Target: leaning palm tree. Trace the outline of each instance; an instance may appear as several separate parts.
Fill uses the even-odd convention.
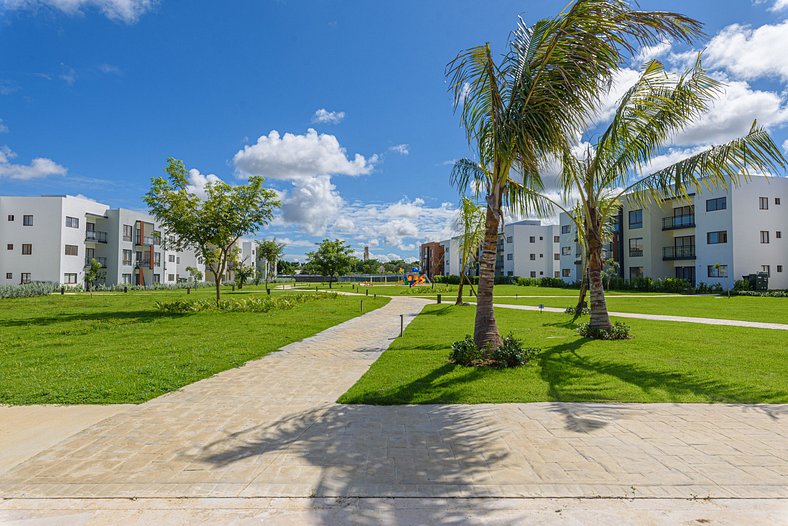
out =
[[[541,197],[559,207],[573,219],[587,246],[591,304],[590,328],[594,330],[607,329],[611,326],[606,305],[602,280],[602,249],[605,237],[605,228],[624,200],[641,207],[657,202],[668,195],[688,199],[690,190],[700,191],[705,188],[724,188],[750,178],[751,174],[773,172],[784,167],[786,160],[767,132],[754,123],[749,133],[742,137],[708,149],[644,177],[637,177],[671,138],[708,110],[722,88],[722,84],[708,75],[699,57],[694,66],[680,76],[668,74],[660,62],[652,61],[646,65],[639,79],[624,95],[611,122],[592,149],[588,149],[584,157],[578,160],[567,148],[563,156],[562,181],[565,199],[572,195],[578,196],[581,214],[576,214],[545,196]]]
[[[463,289],[465,281],[467,280],[473,294],[472,284],[467,277],[467,270],[471,261],[477,261],[479,249],[483,240],[484,235],[485,221],[484,210],[471,199],[467,197],[463,197],[461,203],[458,220],[458,225],[462,230],[462,235],[460,245],[460,277],[456,305],[463,305]]]
[[[523,189],[542,190],[539,174],[540,161],[550,155],[559,155],[568,148],[567,139],[587,125],[590,110],[595,108],[611,77],[611,73],[639,46],[653,45],[666,38],[687,42],[700,33],[700,23],[683,15],[664,12],[645,12],[633,10],[622,0],[578,0],[554,18],[541,20],[529,27],[521,20],[510,38],[508,51],[496,62],[488,43],[470,48],[460,53],[447,65],[447,75],[468,141],[480,153],[479,164],[491,168],[488,173],[472,170],[457,175],[456,183],[467,188],[473,178],[486,189],[485,235],[481,261],[474,338],[476,345],[497,347],[501,341],[493,311],[493,290],[498,231],[504,206],[519,215],[544,213],[541,202],[530,197]]]

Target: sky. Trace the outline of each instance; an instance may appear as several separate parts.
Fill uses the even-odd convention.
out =
[[[324,237],[347,239],[359,253],[368,245],[373,256],[383,260],[417,257],[419,243],[451,236],[459,195],[448,183],[452,161],[472,155],[452,106],[444,67],[461,49],[488,42],[501,53],[519,15],[529,24],[560,12],[567,0],[524,1],[408,0],[392,3],[361,0],[236,0],[232,2],[156,0],[0,0],[0,195],[68,194],[85,196],[115,207],[144,209],[142,198],[154,177],[162,175],[168,156],[184,160],[196,192],[215,177],[239,185],[250,175],[263,175],[284,203],[272,224],[256,235],[285,241],[287,258],[301,260]],[[704,64],[727,85],[724,94],[698,123],[678,134],[651,166],[656,170],[706,147],[747,133],[754,118],[767,127],[778,145],[788,154],[788,0],[641,0],[640,9],[677,11],[703,21],[706,35],[690,46],[666,42],[640,52],[619,70],[598,121],[601,126],[646,59],[658,58],[671,70],[681,70],[704,48]]]

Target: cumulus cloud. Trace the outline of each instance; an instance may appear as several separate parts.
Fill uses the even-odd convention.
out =
[[[735,24],[728,26],[713,37],[706,49],[704,55],[712,67],[724,69],[739,78],[752,79],[763,77],[773,77],[788,81],[788,54],[778,51],[788,49],[788,19],[779,24],[773,25],[766,24],[755,29],[746,25]],[[783,6],[788,5],[788,0],[783,0]]]
[[[409,155],[409,145],[407,144],[399,144],[397,145],[391,146],[388,150],[398,154],[401,155],[405,156]]]
[[[316,123],[327,124],[337,124],[341,122],[345,117],[345,112],[339,111],[329,111],[323,108],[319,108],[321,109],[316,110],[312,118],[312,122]]]
[[[334,222],[338,217],[344,201],[337,191],[329,176],[324,175],[315,177],[298,179],[293,182],[293,188],[287,192],[282,203],[282,217],[285,222],[297,225],[304,231],[311,235],[322,235],[326,230],[329,224]]]
[[[627,91],[636,83],[639,78],[641,73],[635,69],[627,68],[622,68],[614,72],[610,88],[607,91],[601,98],[598,108],[590,120],[591,127],[610,121],[614,115],[620,101]]]
[[[788,8],[788,0],[775,0],[774,4],[771,6],[770,11],[776,12]]]
[[[0,8],[11,10],[28,10],[37,11],[43,9],[53,9],[69,15],[81,15],[85,9],[97,9],[110,20],[132,24],[137,22],[141,16],[153,8],[156,4],[156,0],[0,0]]]
[[[357,176],[371,173],[378,158],[375,154],[368,158],[356,153],[352,160],[348,158],[345,150],[334,135],[326,134],[318,134],[315,130],[310,128],[305,135],[286,133],[282,136],[275,129],[267,135],[260,136],[255,145],[248,145],[234,155],[233,161],[240,177],[261,175],[269,178],[291,180],[327,175],[342,175]]]
[[[98,69],[101,73],[115,75],[120,75],[123,71],[118,67],[111,64],[104,63],[99,65]]]
[[[29,165],[19,164],[15,164],[11,161],[18,155],[6,146],[0,147],[0,179],[25,180],[29,180],[57,175],[62,176],[67,173],[67,169],[61,165],[47,158],[34,158]]]
[[[653,46],[647,46],[641,49],[636,55],[633,62],[638,65],[642,65],[654,59],[656,59],[666,54],[672,47],[670,42],[664,39],[663,41]]]
[[[190,184],[186,187],[188,191],[195,194],[202,199],[206,199],[207,197],[206,186],[210,183],[215,183],[223,181],[219,177],[213,174],[202,174],[198,169],[190,169],[189,172],[188,179]]]
[[[784,141],[782,145],[782,148],[785,153],[788,154],[788,139]]]

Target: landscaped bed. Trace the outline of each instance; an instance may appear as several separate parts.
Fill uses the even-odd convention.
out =
[[[206,288],[190,291],[144,291],[64,295],[0,300],[0,404],[37,404],[41,403],[84,404],[139,403],[272,352],[291,342],[300,340],[360,314],[360,301],[358,297],[342,296],[298,303],[284,310],[278,309],[267,312],[224,312],[168,313],[157,310],[156,302],[171,302],[177,300],[211,300],[215,291]],[[224,301],[267,296],[264,289],[258,287],[223,293]],[[368,312],[387,303],[388,298],[364,298],[364,311]],[[272,295],[289,295],[293,292],[273,290]]]
[[[626,319],[632,329],[633,339],[616,341],[587,340],[578,335],[569,315],[501,309],[495,311],[501,332],[511,332],[529,347],[539,347],[543,351],[529,365],[511,369],[476,368],[453,365],[448,360],[451,343],[464,337],[473,327],[475,308],[431,305],[426,308],[370,369],[339,401],[343,403],[383,404],[484,403],[556,401],[788,403],[788,335],[785,331]]]

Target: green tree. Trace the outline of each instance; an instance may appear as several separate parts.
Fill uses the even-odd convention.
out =
[[[221,181],[208,183],[205,187],[206,198],[202,198],[189,189],[188,173],[182,161],[170,157],[165,171],[169,176],[152,178],[151,190],[143,197],[151,212],[163,226],[167,233],[174,236],[173,243],[176,250],[193,248],[204,261],[207,269],[214,275],[217,305],[220,301],[222,279],[234,257],[236,241],[243,236],[253,234],[272,220],[274,209],[280,206],[274,191],[263,187],[264,178],[257,176],[250,177],[247,185],[232,186]]]
[[[510,37],[508,50],[497,63],[488,43],[462,51],[447,65],[447,75],[469,144],[479,152],[479,166],[489,167],[489,171],[470,170],[455,175],[460,187],[467,187],[473,179],[486,191],[485,235],[481,260],[474,337],[477,346],[499,346],[502,340],[497,328],[493,307],[493,290],[498,231],[505,205],[517,214],[545,212],[539,200],[533,199],[524,189],[540,191],[543,187],[539,172],[544,160],[551,155],[559,155],[567,149],[567,139],[587,126],[591,109],[597,107],[601,95],[609,84],[612,73],[637,46],[653,45],[667,38],[677,41],[686,41],[700,33],[700,25],[696,20],[675,13],[634,11],[623,0],[577,0],[554,18],[541,20],[529,27],[521,21]]]
[[[611,326],[604,293],[602,248],[606,239],[606,228],[625,198],[632,205],[643,207],[660,202],[666,196],[674,196],[689,201],[689,192],[711,188],[724,188],[750,179],[752,173],[768,173],[783,169],[786,161],[766,131],[753,123],[750,132],[742,137],[708,149],[644,177],[638,175],[674,135],[682,130],[711,108],[722,87],[721,83],[708,75],[703,68],[699,57],[694,66],[680,76],[668,74],[661,63],[653,61],[646,65],[639,79],[621,99],[612,121],[592,148],[588,148],[580,159],[565,149],[562,159],[562,182],[565,196],[578,195],[580,214],[571,214],[555,200],[541,196],[568,213],[581,233],[587,249],[591,312],[590,328],[607,330]]]
[[[271,240],[261,240],[257,242],[257,256],[259,260],[265,261],[265,279],[266,289],[267,289],[271,274],[276,274],[277,263],[284,253],[285,243],[278,243],[275,238]]]
[[[483,207],[479,206],[471,199],[467,197],[463,197],[461,201],[460,212],[458,219],[459,226],[462,230],[462,234],[460,244],[460,277],[456,305],[463,305],[463,288],[464,284],[467,279],[467,270],[472,261],[474,262],[478,260],[478,253],[484,238],[485,228],[485,215]],[[468,283],[473,293],[473,284],[468,280]]]
[[[329,278],[329,286],[332,287],[332,283],[336,277],[346,274],[352,267],[351,246],[344,241],[339,239],[332,240],[324,239],[318,246],[317,251],[307,253],[308,260],[307,264],[313,268],[320,274]]]
[[[102,277],[103,271],[103,267],[100,262],[95,259],[96,258],[91,258],[89,265],[85,273],[85,281],[86,287],[91,296],[93,288],[97,285],[100,277]]]
[[[277,274],[291,275],[295,273],[299,268],[299,263],[295,262],[286,261],[281,259],[277,261]]]
[[[255,272],[255,267],[252,265],[248,265],[240,263],[234,268],[234,274],[235,282],[238,288],[242,289],[246,282],[254,278]]]
[[[202,273],[199,269],[195,267],[188,266],[184,269],[190,274],[192,281],[198,282],[197,281],[202,281],[203,275]]]

